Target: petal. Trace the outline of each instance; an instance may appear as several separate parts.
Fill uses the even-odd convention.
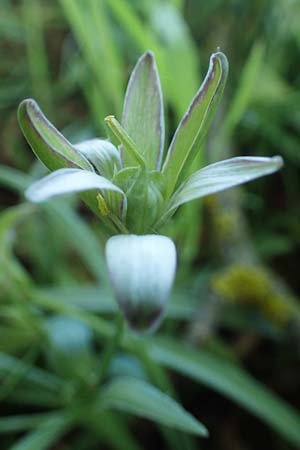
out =
[[[167,237],[158,235],[118,235],[109,239],[106,245],[106,258],[110,277],[116,294],[117,300],[121,309],[131,326],[142,331],[146,331],[153,330],[158,324],[161,318],[168,300],[175,276],[176,266],[176,250],[173,241]]]

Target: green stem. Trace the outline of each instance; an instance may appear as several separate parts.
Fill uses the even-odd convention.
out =
[[[122,338],[124,327],[124,319],[121,313],[119,312],[116,318],[115,325],[115,332],[113,336],[109,341],[107,346],[104,352],[101,365],[98,376],[98,380],[99,384],[103,382],[111,363],[112,359],[116,352],[118,348]]]
[[[129,232],[125,225],[122,222],[115,214],[111,213],[110,212],[109,217],[110,219],[119,230],[122,234],[129,234]]]

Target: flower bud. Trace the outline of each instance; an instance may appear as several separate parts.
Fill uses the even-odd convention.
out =
[[[167,237],[159,235],[118,235],[109,239],[106,245],[106,259],[109,273],[118,303],[124,315],[132,328],[141,331],[151,331],[157,327],[160,321],[169,297],[175,276],[176,266],[176,250],[173,241]]]
[[[113,144],[106,140],[102,139],[92,139],[80,143],[74,146],[77,150],[89,160],[94,166],[99,174],[109,179],[112,179],[116,171],[120,170],[121,166],[121,158],[120,154],[118,150]]]

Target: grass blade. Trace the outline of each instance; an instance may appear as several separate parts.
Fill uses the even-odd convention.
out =
[[[206,351],[193,350],[184,345],[165,339],[156,339],[149,347],[150,354],[156,361],[165,366],[197,381],[217,391],[235,401],[270,425],[273,429],[284,437],[291,443],[299,446],[300,442],[300,414],[289,405],[279,398],[239,367],[228,362]]]

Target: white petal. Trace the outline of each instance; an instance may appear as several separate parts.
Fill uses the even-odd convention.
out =
[[[172,240],[167,237],[158,235],[118,235],[109,239],[106,245],[106,258],[110,276],[117,298],[119,305],[130,324],[134,328],[146,330],[153,329],[158,323],[161,317],[170,294],[175,275],[176,267],[176,249]]]

